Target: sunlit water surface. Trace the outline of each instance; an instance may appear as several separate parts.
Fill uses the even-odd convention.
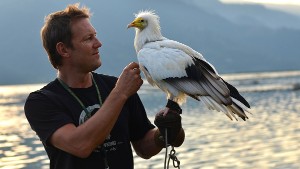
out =
[[[197,169],[225,169],[229,168],[248,169],[300,169],[300,90],[294,90],[300,83],[300,71],[293,72],[284,72],[252,74],[242,74],[224,75],[224,79],[235,85],[242,93],[252,106],[251,113],[248,121],[231,121],[222,112],[209,111],[202,103],[189,99],[187,103],[182,106],[183,112],[183,126],[186,132],[186,139],[184,143],[180,148],[176,148],[177,157],[180,161],[180,168]],[[13,86],[0,86],[0,169],[16,169],[23,168],[30,169],[43,168],[47,169],[49,164],[49,160],[39,139],[31,129],[24,115],[23,110],[24,102],[29,92],[38,89],[44,85],[17,85]],[[161,92],[146,84],[145,83],[139,93],[144,103],[151,121],[153,121],[154,115],[160,108],[164,107],[165,102],[165,97]],[[140,169],[152,168],[163,169],[165,150],[148,160],[141,159],[134,154],[135,168]]]

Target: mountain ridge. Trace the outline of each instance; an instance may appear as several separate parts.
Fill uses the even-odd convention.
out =
[[[230,7],[215,0],[209,0],[201,1],[203,4],[188,3],[182,0],[167,0],[161,1],[155,0],[151,1],[141,0],[124,1],[120,6],[119,1],[115,0],[102,2],[90,0],[86,0],[80,4],[86,5],[90,8],[93,14],[91,19],[92,23],[98,32],[98,38],[104,44],[100,49],[100,53],[103,64],[96,72],[118,76],[122,70],[129,62],[137,61],[133,45],[134,31],[130,29],[126,29],[127,24],[133,20],[133,14],[140,10],[151,9],[155,10],[161,19],[162,34],[166,37],[188,45],[203,54],[206,59],[213,64],[220,73],[254,72],[265,71],[296,70],[300,69],[299,61],[300,30],[289,24],[280,23],[273,27],[263,24],[263,21],[258,22],[257,18],[249,16],[243,19],[244,24],[238,20],[230,19],[225,12],[215,10],[224,8],[225,11],[231,8],[238,8],[241,12],[243,8],[255,10],[251,7],[245,5]],[[47,82],[56,77],[56,71],[49,63],[46,53],[42,46],[39,33],[42,26],[44,17],[51,12],[64,9],[68,3],[74,3],[77,1],[63,2],[49,2],[45,0],[38,1],[30,0],[20,2],[16,0],[2,0],[0,5],[5,7],[0,12],[0,20],[2,24],[0,26],[0,36],[5,40],[0,41],[1,60],[0,65],[1,69],[0,78],[0,84],[37,83]],[[278,13],[265,8],[257,7],[260,10],[270,13]],[[289,17],[289,15],[278,12],[279,16]],[[219,5],[211,7],[214,3]],[[291,14],[290,18],[295,18]],[[14,5],[18,3],[19,6]]]

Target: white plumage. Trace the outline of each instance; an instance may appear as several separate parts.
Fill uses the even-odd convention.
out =
[[[167,94],[167,98],[181,104],[186,101],[186,96],[189,96],[197,100],[201,101],[210,109],[224,112],[230,119],[236,118],[236,114],[244,120],[248,118],[244,111],[249,112],[250,105],[248,103],[233,86],[223,80],[217,72],[213,65],[206,61],[200,53],[185,45],[176,41],[170,40],[162,36],[159,23],[159,17],[152,11],[142,11],[135,15],[136,17],[134,21],[127,26],[129,27],[135,27],[136,33],[134,41],[134,46],[137,53],[137,57],[142,71],[150,84],[158,87]]]

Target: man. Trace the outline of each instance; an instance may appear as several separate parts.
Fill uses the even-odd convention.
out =
[[[90,22],[90,16],[89,9],[85,7],[79,8],[79,4],[70,5],[64,10],[53,13],[46,17],[41,33],[43,45],[54,68],[58,71],[56,79],[41,89],[30,94],[27,99],[24,107],[26,116],[32,128],[40,138],[50,159],[50,168],[76,169],[111,168],[109,169],[133,168],[133,158],[131,144],[140,157],[147,159],[159,153],[164,146],[164,130],[168,128],[168,143],[175,146],[180,146],[184,140],[184,132],[181,126],[181,116],[177,113],[171,113],[167,118],[158,113],[155,123],[159,126],[159,130],[149,121],[137,92],[142,84],[138,63],[131,63],[125,67],[119,78],[93,73],[101,64],[99,49],[102,45],[96,36],[97,32]]]

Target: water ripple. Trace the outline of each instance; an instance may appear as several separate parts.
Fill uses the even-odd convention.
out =
[[[178,158],[181,162],[181,168],[202,169],[251,169],[255,168],[264,169],[300,169],[300,91],[284,90],[277,91],[251,92],[243,93],[252,106],[252,115],[249,115],[249,121],[231,121],[222,113],[207,110],[202,103],[190,100],[182,106],[183,112],[182,119],[186,134],[186,139],[183,145],[176,149]],[[1,86],[0,105],[0,169],[18,169],[23,168],[28,169],[43,168],[47,169],[49,164],[48,158],[41,143],[35,134],[31,129],[24,115],[23,109],[24,99],[28,93],[28,88],[33,89],[41,86],[29,87],[19,87],[12,88],[14,91],[5,93]],[[165,97],[161,92],[152,92],[151,89],[141,90],[140,96],[144,103],[150,119],[153,122],[154,115],[160,108],[164,107]],[[163,168],[164,158],[164,150],[156,156],[148,160],[141,159],[134,153],[135,168],[140,169],[159,169]]]

